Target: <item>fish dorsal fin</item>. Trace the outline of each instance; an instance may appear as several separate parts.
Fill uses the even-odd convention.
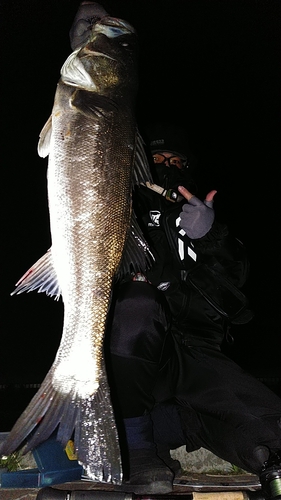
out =
[[[40,157],[44,158],[48,156],[50,152],[50,145],[52,130],[52,116],[49,117],[49,118],[42,129],[39,137],[38,148],[38,153]]]
[[[147,155],[144,148],[144,141],[137,128],[136,135],[135,158],[133,169],[133,185],[137,185],[144,184],[147,182],[153,183],[153,181],[148,160]]]
[[[56,273],[54,268],[52,254],[50,248],[35,264],[34,263],[31,267],[20,279],[16,284],[16,289],[10,294],[13,295],[36,290],[39,292],[46,292],[46,294],[50,296],[54,296],[57,301],[61,294],[61,290],[58,282]]]
[[[137,221],[134,211],[132,211],[130,226],[127,234],[127,238],[122,257],[116,276],[117,279],[121,279],[126,275],[130,274],[143,273],[153,265],[154,257],[146,241]],[[136,133],[135,158],[133,169],[133,186],[142,184],[146,184],[146,182],[153,182],[147,155],[144,148],[144,141],[137,128]]]
[[[122,279],[126,275],[130,274],[143,273],[152,266],[154,261],[154,257],[150,249],[148,244],[145,239],[142,232],[136,219],[135,213],[132,212],[130,227],[128,233],[127,240],[124,249],[123,254],[116,277],[118,279]]]

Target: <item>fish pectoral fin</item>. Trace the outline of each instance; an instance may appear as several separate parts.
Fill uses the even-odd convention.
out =
[[[116,276],[117,279],[120,279],[126,275],[133,273],[145,273],[146,270],[150,268],[155,260],[153,254],[150,249],[148,244],[145,239],[136,219],[135,213],[132,211],[132,215],[130,227],[124,249],[121,261]]]
[[[116,111],[117,107],[113,100],[96,93],[91,92],[81,89],[75,89],[72,95],[71,100],[71,106],[87,117],[91,119],[95,117],[102,117],[104,114],[104,112],[112,111]]]
[[[38,290],[38,292],[44,292],[50,296],[55,296],[55,299],[58,300],[61,294],[61,290],[58,281],[55,269],[54,269],[51,249],[49,249],[36,263],[31,266],[28,270],[20,279],[16,284],[16,288],[11,294],[11,295]]]
[[[38,153],[40,157],[44,158],[48,156],[50,152],[50,143],[52,131],[52,114],[47,121],[42,129],[39,137],[38,148]]]

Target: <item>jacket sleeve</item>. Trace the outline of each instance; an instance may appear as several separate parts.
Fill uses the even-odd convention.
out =
[[[237,287],[241,288],[247,279],[249,271],[249,263],[245,248],[241,242],[231,235],[226,225],[220,223],[215,220],[209,232],[202,238],[195,240],[189,239],[187,235],[183,236],[178,220],[181,209],[181,205],[166,204],[163,198],[147,189],[137,189],[137,209],[138,219],[147,240],[150,245],[156,259],[150,274],[151,280],[156,283],[160,281],[178,279],[181,273],[181,269],[189,269],[203,261],[210,266],[219,265],[219,271]],[[151,221],[151,208],[156,209],[152,211],[161,215],[155,224]],[[179,249],[184,245],[184,258],[181,260]],[[197,255],[197,261],[193,260],[190,256],[194,250]]]
[[[242,242],[233,236],[229,231],[227,225],[215,221],[210,231],[203,237],[197,240],[193,240],[193,244],[196,251],[205,261],[211,265],[215,265],[216,261],[226,277],[231,280],[233,284],[239,288],[243,286],[248,278],[250,266],[246,250]]]

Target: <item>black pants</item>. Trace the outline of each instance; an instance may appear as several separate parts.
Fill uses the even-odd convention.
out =
[[[155,402],[153,390],[162,368],[167,362],[170,356],[171,342],[170,330],[169,311],[165,298],[161,292],[146,282],[136,282],[130,281],[119,288],[117,301],[113,304],[112,321],[109,334],[110,354],[108,365],[112,390],[112,398],[116,409],[123,418],[137,417],[152,409]]]
[[[154,421],[155,439],[159,446],[171,449],[186,445],[188,451],[204,447],[223,459],[253,473],[259,474],[263,462],[267,457],[267,450],[281,450],[281,399],[260,382],[246,372],[217,349],[181,345],[170,333],[169,313],[162,293],[147,283],[141,282],[130,282],[121,286],[113,313],[113,318],[110,335],[110,356],[109,361],[113,400],[117,413],[123,418],[139,416],[150,410]]]

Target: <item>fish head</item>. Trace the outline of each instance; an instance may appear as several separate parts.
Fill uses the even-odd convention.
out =
[[[135,29],[127,22],[121,19],[106,16],[93,25],[91,33],[84,45],[76,50],[68,57],[61,70],[61,78],[64,83],[86,90],[94,92],[109,98],[118,95],[124,99],[129,87],[134,95],[137,91],[138,82],[137,71],[137,35]]]

